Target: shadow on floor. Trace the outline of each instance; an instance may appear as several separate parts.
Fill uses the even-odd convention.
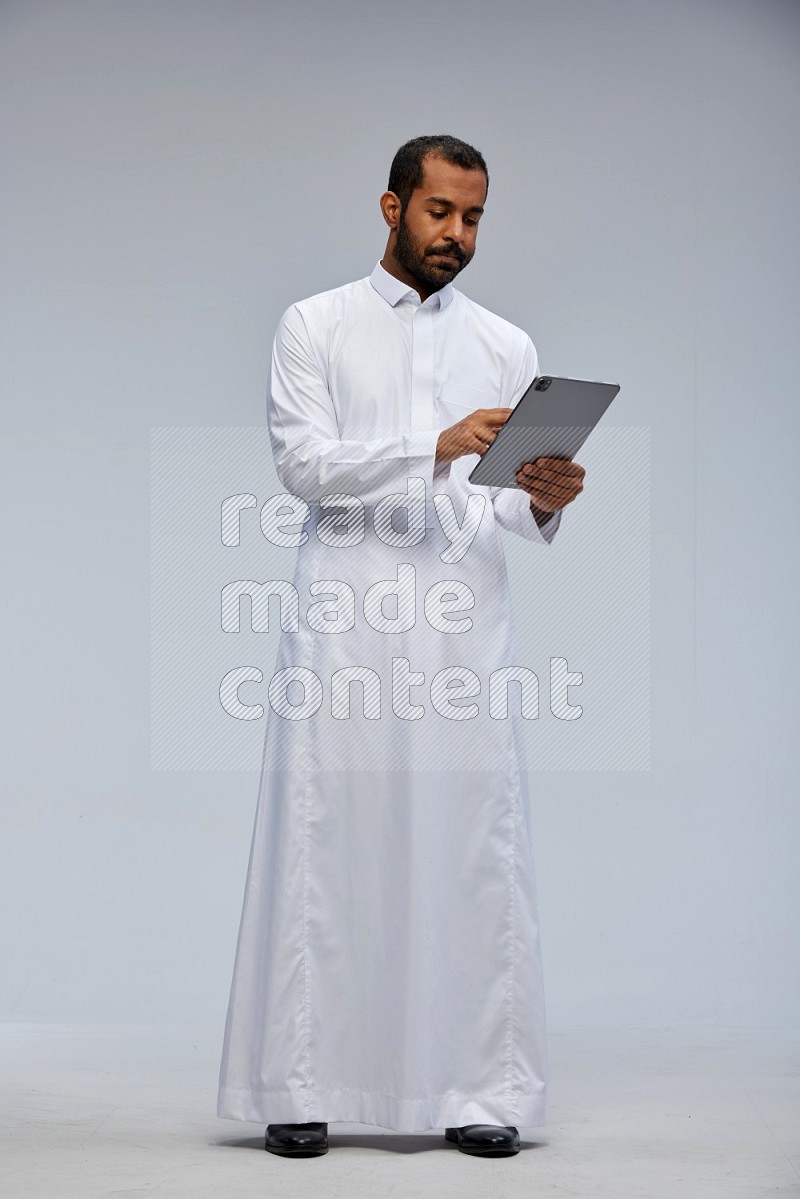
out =
[[[441,1135],[425,1135],[409,1133],[361,1134],[341,1132],[337,1133],[329,1129],[329,1151],[334,1151],[338,1148],[353,1148],[406,1154],[444,1150],[460,1153],[457,1145],[445,1140],[443,1130]],[[230,1138],[221,1139],[215,1143],[222,1147],[258,1149],[265,1153],[263,1136],[259,1138],[236,1139]],[[521,1152],[544,1147],[546,1142],[520,1139]]]

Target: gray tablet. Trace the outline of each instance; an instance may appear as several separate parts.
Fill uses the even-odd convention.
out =
[[[620,389],[618,384],[541,375],[534,379],[470,474],[469,482],[485,486],[518,487],[516,474],[523,463],[533,462],[537,457],[548,456],[572,459],[603,415]]]

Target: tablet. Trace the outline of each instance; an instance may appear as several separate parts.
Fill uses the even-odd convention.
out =
[[[618,384],[541,375],[534,379],[468,477],[470,482],[483,486],[518,487],[516,475],[521,466],[541,456],[548,456],[572,459],[603,415],[620,389]]]

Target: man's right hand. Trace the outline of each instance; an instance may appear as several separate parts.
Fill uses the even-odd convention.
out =
[[[435,462],[449,462],[459,457],[476,453],[483,455],[513,410],[511,407],[479,409],[471,413],[456,424],[442,431],[437,442]]]

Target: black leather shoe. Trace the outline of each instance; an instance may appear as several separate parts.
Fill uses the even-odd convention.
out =
[[[303,1157],[320,1155],[328,1152],[327,1122],[310,1122],[305,1123],[269,1124],[266,1129],[265,1150],[281,1155]]]
[[[445,1129],[445,1138],[449,1141],[455,1142],[461,1151],[472,1155],[493,1156],[506,1156],[518,1153],[521,1145],[517,1128],[512,1126],[495,1126],[483,1124],[471,1124],[459,1127],[449,1127]]]

